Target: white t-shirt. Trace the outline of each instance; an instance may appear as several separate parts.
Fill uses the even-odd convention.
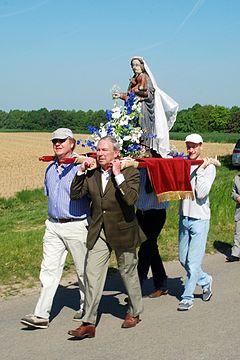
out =
[[[191,166],[191,184],[195,199],[187,199],[181,200],[180,205],[179,214],[185,216],[191,217],[197,219],[206,220],[210,219],[210,215],[209,194],[212,185],[216,175],[216,169],[214,165],[210,164],[204,170],[197,165]]]

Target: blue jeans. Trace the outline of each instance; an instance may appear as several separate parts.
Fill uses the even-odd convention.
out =
[[[182,299],[192,302],[195,296],[193,295],[196,285],[200,285],[204,289],[209,285],[211,277],[207,273],[203,272],[201,267],[203,259],[205,252],[206,244],[209,228],[209,220],[201,220],[189,217],[180,216],[179,223],[179,259],[182,265],[185,269],[187,273],[187,277],[185,285],[184,293],[182,295]]]

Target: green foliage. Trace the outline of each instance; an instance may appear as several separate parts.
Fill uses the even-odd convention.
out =
[[[184,109],[178,112],[177,119],[172,129],[173,132],[183,132],[187,133],[191,132],[199,132],[199,133],[216,131],[227,132],[231,131],[235,132],[239,131],[240,125],[240,107],[235,106],[230,109],[223,106],[219,106],[205,105],[195,104],[192,108]]]
[[[233,107],[231,113],[231,118],[229,122],[227,127],[227,131],[232,132],[240,132],[240,113],[239,108],[235,107]]]
[[[94,111],[90,110],[86,112],[80,110],[78,111],[73,110],[71,111],[57,110],[53,110],[49,111],[45,108],[31,111],[12,110],[8,113],[0,110],[0,127],[1,131],[8,129],[14,130],[37,131],[52,131],[59,127],[70,127],[73,131],[81,133],[84,132],[86,133],[88,129],[88,126],[92,126],[99,127],[100,123],[105,121],[105,110]]]
[[[215,106],[214,109],[215,110],[210,113],[209,123],[208,121],[209,130],[218,131],[223,131],[227,129],[227,126],[230,120],[231,112],[230,110],[222,106]]]
[[[234,144],[238,140],[240,136],[239,133],[230,133],[216,132],[212,132],[204,133],[206,132],[201,132],[204,142],[208,142],[225,143],[230,143]],[[183,141],[187,135],[191,132],[191,130],[188,132],[170,132],[170,139],[173,140],[179,140]]]

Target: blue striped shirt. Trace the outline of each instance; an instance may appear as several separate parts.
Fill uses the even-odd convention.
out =
[[[72,181],[74,177],[77,172],[78,167],[73,164],[63,164],[59,167],[57,162],[54,162],[47,167],[45,175],[44,188],[45,195],[48,196],[48,213],[49,217],[60,219],[79,218],[86,218],[90,213],[90,200],[88,197],[84,197],[78,200],[70,200],[70,188]]]
[[[165,209],[169,207],[169,202],[158,202],[155,192],[153,190],[151,193],[147,193],[145,189],[145,187],[147,176],[147,171],[145,168],[141,168],[140,170],[139,168],[140,176],[140,191],[138,200],[136,204],[136,208],[144,211],[152,209]]]

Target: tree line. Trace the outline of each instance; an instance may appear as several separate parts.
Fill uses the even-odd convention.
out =
[[[240,107],[236,106],[229,108],[222,106],[204,105],[196,104],[191,108],[185,109],[178,112],[177,119],[172,129],[173,132],[193,132],[193,131],[201,133],[210,132],[231,132],[235,133],[240,132]]]
[[[11,110],[7,112],[0,110],[0,129],[35,131],[52,131],[59,127],[68,127],[77,132],[87,132],[89,126],[98,127],[102,122],[106,122],[105,111],[101,110],[96,111],[90,110],[85,112],[81,110],[77,111],[73,110],[52,110],[50,111],[43,107],[42,109],[29,111],[17,110]],[[236,106],[229,108],[222,106],[204,105],[196,104],[192,107],[178,111],[177,119],[172,129],[175,132],[191,132],[193,131],[202,133],[215,131],[224,132],[231,132],[235,133],[240,132],[240,107]]]
[[[81,110],[77,111],[73,110],[52,110],[50,111],[45,108],[41,108],[43,109],[29,111],[17,110],[10,110],[9,112],[1,111],[0,109],[0,129],[18,130],[45,131],[52,131],[60,127],[67,127],[71,129],[76,132],[84,132],[88,130],[88,126],[94,126],[98,127],[100,123],[106,121],[105,115],[105,111],[101,110],[95,111],[89,110],[85,112]]]

